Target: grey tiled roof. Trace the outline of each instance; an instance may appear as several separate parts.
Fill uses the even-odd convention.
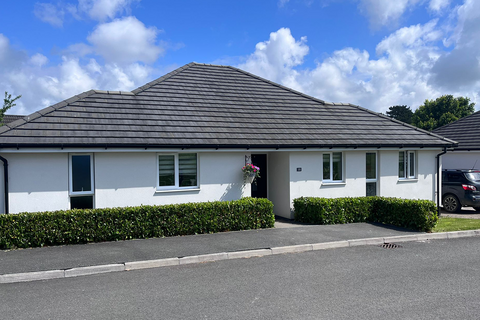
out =
[[[12,122],[23,118],[24,117],[26,116],[22,115],[4,115],[3,120],[3,124]]]
[[[0,147],[13,146],[42,147],[46,146],[149,147],[252,147],[330,147],[449,146],[454,142],[351,104],[327,103],[229,66],[219,66],[190,63],[131,92],[119,92],[91,90],[8,124],[0,128]]]
[[[441,127],[433,130],[434,133],[448,138],[457,141],[459,145],[454,149],[459,150],[480,150],[480,110],[471,115],[460,119],[456,121]]]

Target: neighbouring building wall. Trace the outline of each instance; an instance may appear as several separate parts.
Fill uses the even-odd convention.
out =
[[[420,150],[416,150],[417,171],[417,175],[416,179],[399,179],[398,175],[399,159],[399,151],[379,151],[380,185],[379,196],[413,199],[423,199],[435,201],[436,175],[436,155],[442,151]]]
[[[442,165],[443,169],[480,169],[480,151],[456,151],[454,152],[448,152],[441,157]]]
[[[268,187],[269,185],[268,198],[274,205],[274,214],[286,218],[294,218],[291,216],[290,199],[290,176],[289,157],[289,153],[285,152],[272,152],[268,154]]]
[[[99,208],[106,207],[148,205],[157,205],[178,203],[232,200],[239,199],[244,196],[250,196],[249,184],[244,188],[241,169],[245,162],[245,153],[224,153],[220,152],[204,153],[199,153],[199,176],[200,186],[198,190],[157,191],[157,153],[95,153],[95,207]]]
[[[60,153],[38,154],[23,154],[8,154],[3,156],[9,161],[9,193],[10,213],[62,210],[69,209],[68,182],[68,155]]]

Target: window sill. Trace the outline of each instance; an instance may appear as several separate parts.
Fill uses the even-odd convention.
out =
[[[200,191],[200,188],[198,187],[194,187],[196,188],[184,188],[166,189],[156,189],[155,193],[172,193],[183,192],[196,191]]]
[[[418,182],[418,178],[400,178],[399,177],[398,182]]]
[[[323,181],[321,185],[324,186],[339,186],[346,185],[346,182],[342,181]]]

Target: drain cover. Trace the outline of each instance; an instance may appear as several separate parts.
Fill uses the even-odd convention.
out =
[[[383,243],[385,244],[381,245],[381,247],[389,249],[401,248],[402,246],[396,244],[390,243]]]

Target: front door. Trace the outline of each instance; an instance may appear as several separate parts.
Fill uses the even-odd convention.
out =
[[[255,198],[267,198],[267,154],[252,154],[251,158],[252,164],[260,168],[260,178],[256,178],[254,182],[251,185],[251,196]]]

